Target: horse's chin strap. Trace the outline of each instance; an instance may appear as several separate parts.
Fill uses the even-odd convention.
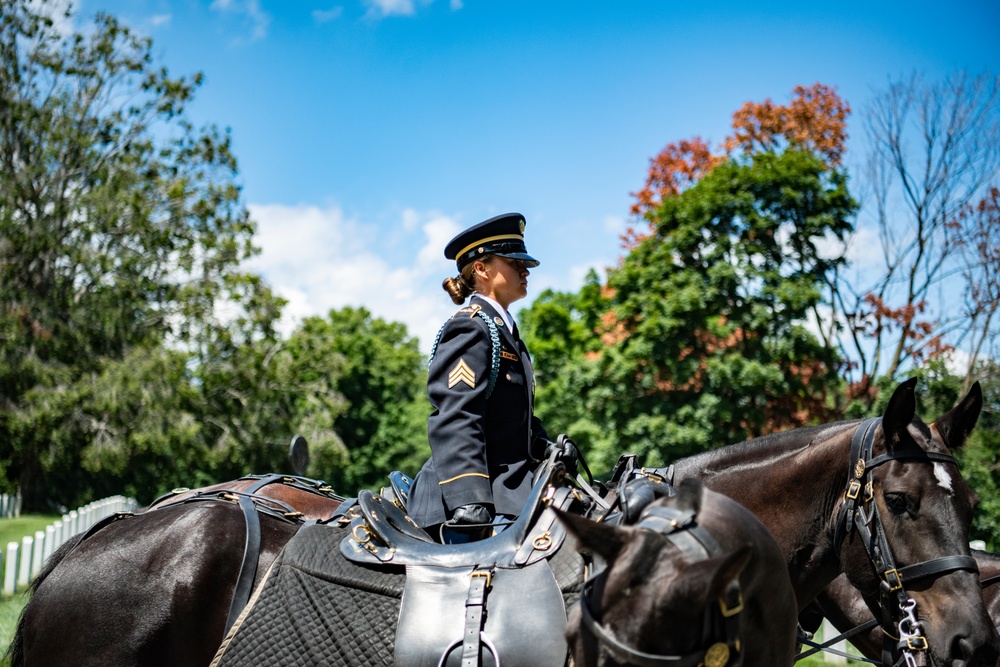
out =
[[[739,615],[743,608],[742,594],[738,579],[731,581],[718,600],[718,612],[705,612],[703,638],[716,638],[709,646],[681,655],[653,654],[637,650],[622,643],[594,616],[589,603],[597,579],[606,575],[605,569],[588,578],[582,589],[579,602],[583,624],[605,649],[621,661],[639,667],[739,667],[742,663]],[[721,548],[708,532],[696,523],[694,512],[654,506],[644,513],[636,527],[655,531],[664,535],[690,560],[699,560],[721,553]]]
[[[891,460],[958,463],[953,456],[935,452],[915,451],[887,453],[876,457],[872,456],[875,432],[882,418],[872,418],[863,421],[856,430],[851,443],[851,469],[853,476],[849,481],[835,530],[834,545],[839,558],[842,545],[847,533],[855,528],[873,566],[880,576],[880,608],[884,617],[880,623],[885,639],[883,650],[883,664],[892,665],[894,656],[899,655],[899,664],[916,665],[911,652],[925,650],[929,647],[915,613],[916,602],[908,597],[904,588],[904,583],[961,570],[978,572],[978,565],[972,556],[953,555],[934,559],[901,568],[896,567],[878,512],[877,504],[871,502],[874,498],[873,484],[869,475],[874,468]],[[900,621],[895,621],[895,609],[900,611]]]

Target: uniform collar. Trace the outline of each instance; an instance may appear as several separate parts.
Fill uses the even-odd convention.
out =
[[[498,313],[504,324],[508,332],[513,333],[514,329],[512,317],[509,312],[493,299],[481,293],[476,293],[472,297],[480,299],[490,305],[495,312]]]

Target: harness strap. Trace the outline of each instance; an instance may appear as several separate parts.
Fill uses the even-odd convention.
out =
[[[462,652],[462,667],[479,667],[480,645],[488,639],[483,630],[483,611],[486,604],[486,600],[492,581],[493,569],[483,570],[476,569],[470,575],[470,584],[469,593],[466,601],[465,630]],[[499,658],[493,649],[494,657],[499,665]],[[448,653],[441,657],[443,661]]]
[[[837,655],[867,662],[877,662],[868,659],[848,654],[835,649],[830,648],[832,645],[878,626],[878,621],[872,617],[872,619],[847,631],[821,643],[817,643],[799,634],[796,641],[813,648],[801,652],[795,656],[794,661],[797,662],[820,651],[828,652]]]
[[[252,592],[260,550],[261,533],[260,526],[260,519],[252,500],[248,495],[239,495],[239,502],[246,524],[246,535],[244,553],[225,628],[224,635],[228,633],[248,602]]]
[[[908,566],[898,569],[898,573],[901,583],[911,582],[931,575],[948,573],[954,571],[963,570],[975,572],[979,571],[978,564],[972,556],[947,556]]]
[[[998,574],[981,580],[981,588],[985,588],[994,584],[1000,581],[1000,574]]]
[[[637,667],[694,667],[700,663],[703,656],[701,652],[686,656],[674,655],[660,655],[648,653],[631,648],[618,640],[594,618],[587,601],[593,585],[593,580],[589,580],[585,585],[579,601],[582,619],[586,627],[600,642],[603,647],[607,649],[619,660]]]

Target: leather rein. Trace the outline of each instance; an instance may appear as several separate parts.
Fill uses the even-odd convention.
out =
[[[888,453],[874,457],[872,452],[877,428],[882,418],[871,418],[863,421],[856,430],[852,439],[850,460],[852,475],[848,482],[845,497],[840,509],[834,537],[834,545],[839,556],[844,539],[852,529],[857,531],[871,563],[880,576],[880,607],[883,617],[880,623],[886,640],[883,650],[883,663],[890,665],[896,651],[900,654],[899,663],[915,664],[911,652],[927,650],[928,644],[915,613],[916,602],[906,594],[904,585],[918,580],[963,570],[979,573],[978,565],[973,557],[961,555],[946,556],[903,567],[896,566],[874,499],[873,482],[870,473],[877,467],[892,460],[949,463],[957,465],[957,460],[951,455],[920,450]],[[901,620],[895,620],[897,609]],[[891,629],[897,630],[898,634],[892,634]]]
[[[618,660],[640,667],[736,667],[742,663],[740,636],[740,613],[743,608],[742,595],[738,580],[732,581],[718,601],[718,607],[714,606],[703,615],[702,643],[709,645],[681,655],[653,654],[637,650],[621,642],[600,621],[593,609],[596,586],[603,593],[607,570],[603,569],[587,579],[582,589],[579,602],[584,626],[598,642]],[[701,560],[723,553],[713,537],[696,522],[696,512],[663,507],[652,507],[643,513],[635,527],[654,531],[664,536],[691,561]]]

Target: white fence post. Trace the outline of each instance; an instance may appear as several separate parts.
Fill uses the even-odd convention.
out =
[[[99,521],[116,512],[134,511],[138,507],[134,499],[119,495],[93,502],[85,506],[67,513],[32,536],[24,536],[21,543],[9,542],[5,554],[0,552],[0,570],[3,582],[2,594],[12,595],[19,589],[27,587],[31,581],[41,570],[47,560],[57,549],[76,535],[85,531]],[[20,496],[10,496],[0,493],[0,516],[10,516],[20,514]]]
[[[55,550],[55,527],[51,524],[45,527],[45,546],[43,556],[43,560],[47,560]]]
[[[20,556],[18,564],[18,572],[17,585],[20,590],[27,587],[30,581],[31,569],[31,563],[33,547],[33,539],[30,535],[22,537]]]
[[[4,573],[3,590],[4,594],[11,595],[15,592],[16,586],[16,568],[18,553],[18,543],[14,542],[9,542],[7,546],[6,561],[7,566]]]
[[[35,534],[34,544],[31,563],[31,575],[32,577],[41,570],[44,560],[43,556],[45,548],[45,541],[46,533],[39,529]]]

